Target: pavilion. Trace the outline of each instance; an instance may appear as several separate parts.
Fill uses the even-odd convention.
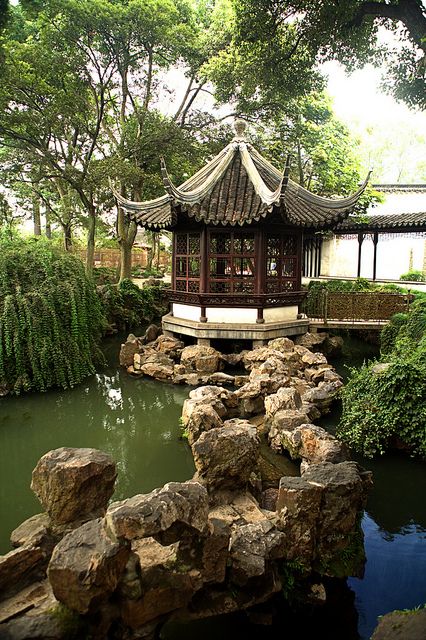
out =
[[[264,344],[266,340],[287,335],[297,335],[307,331],[308,320],[299,315],[299,304],[304,296],[301,285],[303,235],[331,229],[349,216],[365,188],[367,181],[351,196],[339,199],[319,197],[289,179],[289,159],[282,174],[245,139],[245,123],[238,119],[235,124],[236,136],[219,154],[179,187],[174,185],[162,160],[162,173],[166,194],[153,200],[142,202],[130,201],[115,193],[118,203],[139,226],[155,230],[168,229],[173,231],[172,288],[170,292],[171,311],[162,319],[164,333],[193,336],[199,344],[208,344],[211,339],[252,340],[254,344]]]

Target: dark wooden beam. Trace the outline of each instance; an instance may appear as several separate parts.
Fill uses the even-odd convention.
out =
[[[377,280],[376,279],[377,256],[378,233],[378,230],[373,233],[373,243],[374,247],[373,262],[373,281]]]
[[[357,276],[359,279],[361,272],[362,250],[362,244],[365,237],[365,233],[358,233],[358,259]]]

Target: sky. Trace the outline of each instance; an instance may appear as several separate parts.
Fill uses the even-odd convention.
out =
[[[384,183],[403,182],[426,182],[426,112],[414,111],[380,90],[382,70],[368,65],[350,75],[346,74],[344,69],[338,62],[329,62],[322,67],[328,76],[328,91],[332,97],[336,116],[346,124],[354,135],[360,138],[360,147],[363,157],[364,170],[373,169],[372,180]],[[377,158],[381,153],[382,159]]]

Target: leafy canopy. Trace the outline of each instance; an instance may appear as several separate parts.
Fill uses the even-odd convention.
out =
[[[370,0],[326,0],[315,2],[311,0],[234,0],[237,17],[236,22],[239,42],[246,46],[260,46],[266,42],[273,50],[285,43],[287,56],[296,60],[302,51],[310,63],[336,59],[343,63],[350,72],[368,62],[377,65],[385,64],[387,68],[383,83],[384,88],[392,93],[398,99],[403,100],[410,106],[424,108],[426,104],[426,8],[422,0]],[[387,30],[394,37],[388,38],[388,44],[379,44],[379,28]],[[272,74],[273,68],[268,62]]]

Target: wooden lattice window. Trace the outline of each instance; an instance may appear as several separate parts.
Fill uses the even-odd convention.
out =
[[[180,291],[199,293],[200,289],[201,249],[200,232],[191,232],[189,233],[175,233],[175,240],[174,264],[175,286],[175,290]]]
[[[255,236],[253,232],[223,230],[225,231],[210,231],[209,236],[208,279],[208,290],[212,293],[254,293],[255,289]]]
[[[298,240],[296,236],[283,233],[276,233],[274,234],[267,234],[266,241],[266,289],[267,293],[277,293],[296,290],[298,285]]]

